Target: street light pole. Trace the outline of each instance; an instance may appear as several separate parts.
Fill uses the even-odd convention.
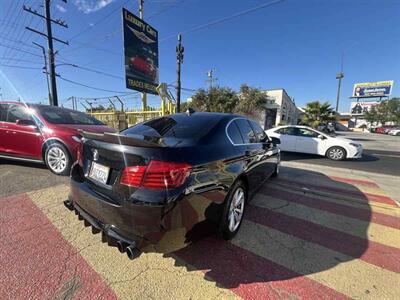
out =
[[[344,79],[344,76],[343,72],[341,72],[336,75],[336,79],[338,79],[338,87],[337,96],[336,107],[336,111],[338,114],[339,104],[340,97],[341,85],[341,81],[343,77]]]

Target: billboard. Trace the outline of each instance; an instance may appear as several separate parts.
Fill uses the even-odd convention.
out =
[[[159,79],[158,56],[158,32],[148,24],[127,10],[123,8],[123,23],[124,45],[124,60],[126,79],[126,88],[133,89],[142,92],[154,94],[157,94],[156,88],[158,85]]]
[[[353,92],[353,96],[351,96],[357,98],[368,97],[383,97],[388,96],[391,94],[391,90],[393,85],[393,81],[378,81],[380,82],[376,82],[358,83],[354,84]]]
[[[362,115],[366,112],[370,111],[371,107],[375,106],[380,104],[380,102],[375,101],[371,101],[369,102],[351,102],[351,106],[350,109],[351,115]]]

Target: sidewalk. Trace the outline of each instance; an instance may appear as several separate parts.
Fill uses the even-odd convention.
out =
[[[400,177],[390,175],[375,173],[343,168],[310,164],[305,163],[301,162],[287,161],[282,161],[282,168],[287,167],[303,169],[307,170],[320,172],[326,175],[344,177],[342,176],[350,177],[355,179],[359,179],[370,180],[376,182],[382,190],[384,190],[386,194],[398,203],[400,207]]]

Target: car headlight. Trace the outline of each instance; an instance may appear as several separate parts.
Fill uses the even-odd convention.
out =
[[[361,144],[354,143],[350,143],[350,145],[356,147],[357,148],[361,146]]]
[[[78,135],[74,136],[72,136],[72,139],[77,142],[81,142],[82,138],[82,136]]]

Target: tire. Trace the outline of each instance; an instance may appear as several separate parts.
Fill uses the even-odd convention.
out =
[[[65,146],[60,143],[53,143],[46,147],[45,156],[45,161],[46,165],[50,171],[57,175],[65,176],[70,174],[71,164],[71,157],[68,151]]]
[[[247,203],[247,190],[245,184],[241,181],[237,181],[232,187],[225,201],[225,205],[219,227],[219,232],[222,238],[226,240],[230,240],[236,235],[239,230],[242,223],[245,210],[245,207]],[[235,201],[241,201],[239,203]],[[236,207],[234,206],[236,202]]]
[[[326,157],[332,160],[338,161],[346,159],[347,154],[345,149],[341,147],[337,146],[332,146],[334,147],[329,148],[326,153]]]
[[[280,163],[276,163],[275,169],[271,176],[272,177],[276,178],[277,177],[279,176],[280,168]]]

